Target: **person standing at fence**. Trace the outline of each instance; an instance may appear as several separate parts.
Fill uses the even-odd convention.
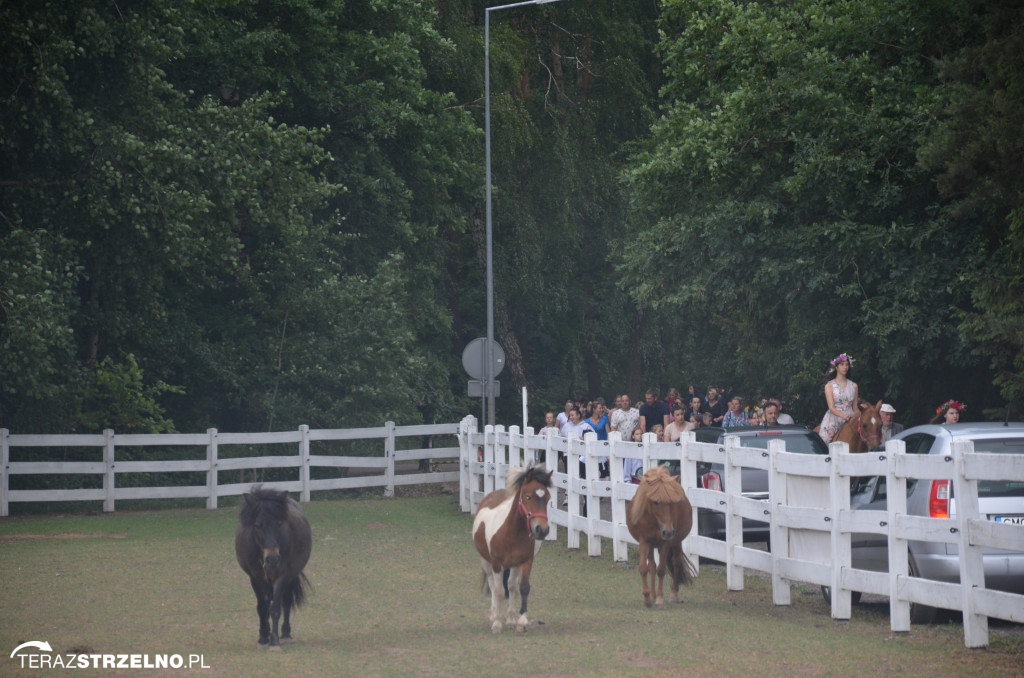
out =
[[[849,420],[854,417],[854,409],[858,400],[858,385],[847,377],[854,359],[843,352],[830,361],[830,370],[825,374],[828,381],[825,386],[824,391],[828,409],[822,419],[819,429],[819,435],[826,444],[830,443],[838,430]]]
[[[642,475],[643,463],[643,459],[625,458],[623,461],[623,476],[625,480],[633,484],[639,484],[639,475]],[[630,440],[635,443],[642,444],[643,440],[643,431],[638,427],[632,431]]]
[[[742,408],[743,400],[738,396],[734,396],[729,402],[729,409],[724,416],[722,422],[723,427],[747,426],[750,425],[747,413]]]
[[[708,389],[707,398],[707,406],[706,410],[712,414],[713,425],[722,425],[726,412],[726,405],[721,399],[723,393],[722,389],[713,387]]]
[[[930,420],[929,424],[954,424],[959,422],[960,416],[963,409],[965,409],[965,405],[955,400],[949,400],[938,407],[936,411],[936,415]]]
[[[608,424],[609,420],[605,412],[606,408],[602,401],[592,401],[589,405],[589,410],[590,414],[587,421],[596,433],[598,440],[606,441],[608,438]],[[607,478],[609,474],[608,467],[608,456],[599,457],[599,469],[601,478]]]
[[[575,406],[573,399],[568,399],[565,403],[563,412],[560,412],[557,416],[557,420],[560,427],[567,423],[569,420],[569,413]]]
[[[618,398],[619,408],[612,412],[609,418],[609,430],[619,432],[622,440],[631,440],[633,431],[639,427],[639,412],[636,408],[632,407],[631,399],[627,394],[623,394]]]
[[[889,440],[904,430],[904,426],[893,421],[896,410],[891,404],[885,403],[880,407],[880,416],[882,423],[880,434],[880,442],[882,446]]]
[[[686,406],[681,402],[677,402],[674,408],[672,420],[664,430],[664,442],[677,442],[684,432],[694,429],[695,424],[689,420]]]
[[[639,408],[640,426],[644,432],[652,432],[655,425],[659,424],[664,428],[668,423],[670,412],[667,404],[658,398],[658,391],[655,389],[649,389],[645,395],[645,404]]]
[[[794,425],[795,421],[792,416],[785,412],[782,401],[777,398],[773,398],[769,400],[769,404],[775,406],[777,414],[776,418],[779,425]]]

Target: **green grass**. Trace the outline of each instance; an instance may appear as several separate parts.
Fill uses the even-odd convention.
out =
[[[850,623],[833,622],[816,588],[796,588],[792,607],[774,607],[768,579],[750,576],[745,592],[727,592],[721,568],[703,566],[694,587],[683,590],[684,603],[659,612],[643,608],[635,563],[614,564],[609,543],[600,559],[566,549],[563,541],[545,544],[534,567],[529,633],[490,634],[477,557],[469,537],[471,520],[450,495],[398,499],[354,498],[315,502],[304,506],[314,531],[314,550],[307,572],[314,588],[308,603],[292,617],[296,641],[277,654],[256,649],[255,599],[232,553],[236,508],[124,512],[108,515],[37,516],[0,519],[0,676],[47,675],[39,670],[21,670],[8,654],[22,641],[47,640],[57,652],[203,654],[207,676],[472,676],[809,675],[1015,675],[1024,663],[1024,636],[1010,624],[994,629],[989,650],[965,650],[959,623],[914,628],[909,636],[891,634],[885,604],[856,606]],[[109,671],[76,670],[75,675],[107,675]]]

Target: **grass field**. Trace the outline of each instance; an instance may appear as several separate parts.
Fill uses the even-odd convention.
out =
[[[684,603],[659,612],[642,607],[636,563],[614,564],[608,546],[600,559],[565,549],[563,540],[544,545],[533,570],[529,633],[490,634],[477,559],[469,537],[471,521],[451,495],[395,499],[352,498],[314,502],[304,506],[314,531],[313,553],[307,572],[314,588],[308,603],[292,617],[295,641],[278,654],[258,650],[255,599],[233,555],[236,508],[141,511],[84,515],[54,515],[0,519],[0,676],[53,675],[54,669],[24,669],[8,655],[24,641],[48,641],[56,653],[201,655],[207,668],[193,671],[203,676],[566,676],[953,675],[1018,676],[1024,663],[1024,635],[1017,626],[994,624],[989,650],[967,651],[959,623],[914,628],[909,636],[890,633],[886,604],[856,606],[850,623],[833,622],[816,588],[795,589],[792,607],[773,606],[768,579],[751,577],[743,592],[727,592],[722,570],[704,565],[694,587],[684,590]],[[139,670],[78,670],[71,675],[132,675]]]

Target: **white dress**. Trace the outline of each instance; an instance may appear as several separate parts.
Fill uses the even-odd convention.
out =
[[[841,388],[836,381],[832,380],[828,383],[832,390],[834,408],[845,414],[854,414],[854,400],[856,389],[856,384],[848,379],[845,389]],[[826,444],[830,443],[839,429],[845,424],[846,420],[833,414],[830,409],[823,417],[819,429],[819,435]]]

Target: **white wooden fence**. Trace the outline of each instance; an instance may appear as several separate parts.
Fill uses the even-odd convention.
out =
[[[211,429],[201,434],[117,434],[112,430],[90,435],[11,435],[7,429],[0,429],[0,516],[8,516],[10,502],[103,501],[103,511],[114,511],[116,501],[135,499],[205,498],[207,508],[216,509],[219,497],[243,494],[251,488],[251,482],[221,484],[219,477],[220,472],[278,468],[298,468],[298,480],[265,482],[266,487],[300,493],[301,502],[309,502],[311,492],[383,486],[385,496],[393,496],[396,485],[458,481],[458,471],[396,474],[396,464],[411,460],[456,458],[459,450],[455,446],[397,450],[397,438],[453,435],[457,432],[458,424],[399,426],[387,421],[382,427],[351,429],[311,429],[304,425],[296,431],[257,433],[226,433]],[[10,489],[11,475],[37,475],[68,474],[102,475],[102,487],[79,489]],[[186,486],[119,486],[118,478],[132,473],[164,473],[201,471],[207,475],[205,484]],[[11,461],[11,451],[19,448],[95,448],[95,459],[90,461]],[[314,453],[322,441],[355,441],[360,440],[381,440],[381,454],[373,456],[348,456]],[[117,448],[192,449],[192,459],[130,461]],[[274,446],[282,449],[280,455],[221,457],[222,451],[232,446]],[[359,476],[312,479],[310,469],[316,467],[361,469]],[[52,456],[40,453],[34,457]]]
[[[600,556],[604,539],[611,541],[614,560],[626,561],[628,544],[635,544],[625,525],[626,506],[637,487],[623,480],[622,459],[642,459],[644,471],[660,461],[680,461],[681,479],[692,506],[725,513],[726,537],[724,541],[697,534],[697,520],[683,547],[695,567],[703,557],[725,563],[728,590],[742,590],[747,570],[769,574],[776,605],[789,605],[793,583],[807,583],[832,587],[831,616],[838,620],[850,619],[852,590],[889,596],[892,631],[910,632],[910,603],[963,611],[966,647],[988,646],[988,617],[1024,623],[1024,596],[985,588],[981,549],[988,546],[1024,553],[1024,526],[991,522],[979,515],[977,483],[982,480],[1024,481],[1024,459],[1020,455],[976,454],[970,442],[955,444],[952,456],[907,455],[902,441],[890,441],[883,452],[850,455],[845,443],[833,443],[827,456],[787,453],[782,440],[770,441],[768,450],[740,447],[737,438],[727,437],[724,445],[695,442],[692,432],[678,443],[658,443],[650,433],[639,443],[619,440],[616,432],[603,442],[590,433],[586,441],[535,435],[531,427],[523,435],[517,427],[487,427],[479,433],[474,416],[460,423],[461,508],[471,513],[487,493],[504,486],[507,470],[537,460],[556,470],[559,451],[568,457],[567,472],[553,473],[556,492],[548,509],[550,540],[558,539],[558,527],[567,529],[567,547],[580,548],[580,534],[586,534],[589,555]],[[960,585],[909,576],[908,540],[955,544],[960,553]],[[953,479],[957,515],[949,520],[907,515],[906,482],[911,479]],[[889,571],[881,573],[852,568],[851,533],[885,534],[889,545]],[[885,475],[888,485],[888,511],[850,510],[850,478]],[[769,502],[742,497],[740,476],[743,467],[769,471]],[[771,553],[743,545],[742,524],[744,518],[770,523]],[[697,462],[723,463],[725,493],[697,487]],[[610,480],[596,480],[598,457],[610,457]],[[610,502],[611,521],[601,519],[601,502]],[[585,459],[587,479],[579,478],[577,455]],[[559,495],[565,493],[568,500],[563,508]],[[587,502],[586,516],[581,514],[581,502]]]

